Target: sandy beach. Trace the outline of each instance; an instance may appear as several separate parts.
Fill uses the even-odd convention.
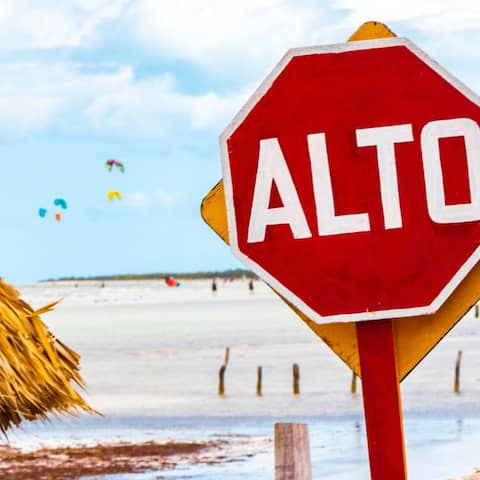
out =
[[[278,421],[301,421],[309,425],[314,476],[318,475],[327,480],[360,480],[369,477],[361,394],[350,395],[350,371],[262,282],[256,282],[254,295],[249,294],[247,282],[219,282],[217,294],[213,296],[208,281],[183,282],[180,288],[169,289],[162,281],[109,282],[102,288],[95,282],[47,283],[19,286],[23,296],[35,307],[59,298],[64,298],[56,310],[43,318],[53,331],[79,351],[88,388],[87,399],[105,416],[53,419],[51,424],[29,424],[9,434],[9,445],[14,453],[34,454],[28,461],[38,465],[37,454],[44,455],[50,449],[63,455],[65,447],[79,448],[87,458],[100,445],[130,445],[132,452],[145,445],[161,449],[170,442],[178,444],[215,445],[206,458],[221,460],[196,463],[197,453],[182,462],[167,458],[176,468],[162,469],[161,460],[140,460],[146,471],[114,476],[108,471],[98,472],[94,478],[148,480],[158,478],[212,480],[267,480],[273,476],[273,424]],[[445,480],[473,474],[480,465],[476,446],[480,438],[480,321],[470,312],[462,321],[402,384],[409,479],[416,480]],[[226,374],[226,395],[221,399],[217,394],[218,370],[223,361],[225,346],[232,348]],[[460,395],[453,394],[453,370],[458,349],[463,351]],[[293,396],[291,390],[292,363],[299,363],[301,395]],[[263,397],[255,396],[256,366],[262,366],[264,375]],[[91,478],[91,474],[80,472],[75,478]]]

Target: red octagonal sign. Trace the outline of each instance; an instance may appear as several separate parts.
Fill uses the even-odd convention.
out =
[[[434,313],[479,260],[480,251],[480,119],[479,98],[407,39],[396,38],[290,50],[221,136],[223,171],[231,247],[235,255],[308,316],[320,323],[380,319]]]

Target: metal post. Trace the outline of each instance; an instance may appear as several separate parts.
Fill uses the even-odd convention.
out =
[[[395,347],[392,320],[357,322],[356,326],[362,383],[363,398],[367,435],[371,480],[406,480],[407,476],[400,391],[397,371]]]

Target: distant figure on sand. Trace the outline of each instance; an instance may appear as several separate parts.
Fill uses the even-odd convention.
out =
[[[217,285],[216,280],[214,277],[212,280],[211,286],[212,296],[215,296],[217,291]]]
[[[250,279],[248,284],[248,288],[251,295],[252,294],[253,296],[254,292],[254,288],[253,279]]]

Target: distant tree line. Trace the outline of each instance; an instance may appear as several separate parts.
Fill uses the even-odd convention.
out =
[[[252,271],[244,269],[228,269],[230,270],[214,271],[205,271],[181,273],[170,272],[160,273],[132,274],[103,275],[95,276],[76,276],[56,278],[51,278],[41,281],[72,281],[93,280],[97,281],[120,280],[150,280],[163,279],[166,277],[171,276],[180,279],[200,279],[223,278],[232,278],[236,279],[241,278],[251,278],[256,279],[257,277]]]

